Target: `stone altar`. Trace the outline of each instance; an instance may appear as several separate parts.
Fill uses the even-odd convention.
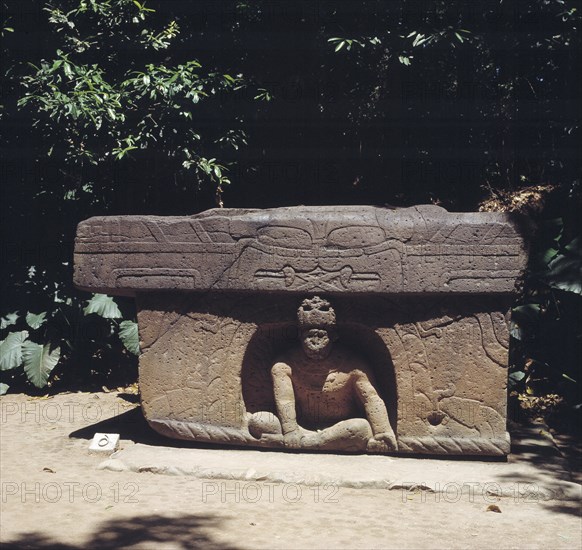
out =
[[[519,223],[507,213],[449,213],[440,207],[425,205],[400,210],[362,206],[296,207],[262,210],[214,209],[189,217],[124,216],[91,218],[79,224],[75,247],[75,285],[82,290],[136,297],[141,351],[139,371],[143,413],[151,426],[161,434],[178,439],[257,447],[353,452],[470,455],[506,455],[510,448],[506,425],[508,314],[517,280],[527,260]]]

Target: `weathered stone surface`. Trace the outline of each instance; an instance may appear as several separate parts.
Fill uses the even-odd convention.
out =
[[[302,293],[337,292],[372,293],[461,293],[511,292],[524,260],[522,240],[508,215],[491,213],[449,213],[437,206],[422,206],[398,210],[361,206],[297,207],[266,210],[212,210],[190,217],[125,216],[92,218],[79,224],[75,252],[75,283],[80,288],[94,292],[130,295],[146,290],[196,290],[265,291]]]
[[[338,296],[333,302],[337,315],[340,341],[349,349],[356,351],[373,370],[378,390],[385,404],[401,452],[437,454],[504,454],[510,449],[505,427],[508,335],[506,321],[501,313],[488,311],[486,301],[476,297],[440,298],[393,298],[361,297],[356,301],[349,297]],[[280,297],[275,301],[267,295],[248,296],[238,295],[170,296],[160,293],[140,296],[138,300],[143,353],[140,359],[140,384],[144,413],[156,430],[172,437],[254,446],[285,447],[284,439],[265,435],[259,439],[249,434],[248,423],[254,414],[277,413],[271,371],[283,351],[296,348],[298,332],[296,316],[297,300],[290,296]],[[325,421],[333,413],[316,401],[306,412]],[[344,439],[337,448],[344,450],[366,450]],[[506,298],[496,304],[507,310],[510,301]],[[307,446],[317,449],[317,442]]]
[[[91,219],[78,226],[75,283],[83,289],[136,296],[141,343],[140,382],[143,411],[151,426],[160,433],[179,439],[273,448],[381,453],[501,455],[509,453],[509,438],[506,431],[507,317],[513,286],[525,262],[522,236],[508,216],[496,214],[450,214],[438,207],[427,206],[398,210],[363,207],[290,208],[262,211],[216,210],[185,218],[128,217]]]

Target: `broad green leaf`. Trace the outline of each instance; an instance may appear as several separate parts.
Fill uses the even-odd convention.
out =
[[[558,254],[548,265],[550,271],[546,277],[546,281],[550,287],[578,294],[582,294],[582,259],[574,252],[568,251],[567,255]]]
[[[140,355],[139,341],[138,330],[138,324],[131,320],[127,320],[120,323],[119,337],[126,349],[130,352],[135,355]]]
[[[548,248],[542,255],[542,260],[546,265],[550,263],[557,255],[559,251],[555,248]]]
[[[512,389],[522,380],[524,379],[526,375],[523,371],[515,371],[517,372],[510,373],[509,376],[509,387]]]
[[[24,369],[28,378],[36,387],[41,388],[47,385],[50,374],[58,362],[60,357],[60,346],[50,351],[50,343],[43,346],[31,341],[26,341],[22,346],[22,353],[24,364]]]
[[[4,383],[0,383],[0,396],[6,394],[9,387],[8,385]]]
[[[17,367],[22,364],[22,346],[29,334],[28,331],[21,331],[19,332],[9,333],[5,340],[0,343],[0,370],[9,370]]]
[[[522,371],[518,371],[511,373],[509,376],[509,378],[517,382],[518,381],[522,380],[525,376],[525,373]]]
[[[18,319],[18,313],[16,312],[11,312],[13,313],[8,313],[6,316],[1,318],[0,321],[0,329],[4,329],[8,327],[9,326],[16,324],[16,323]]]
[[[26,316],[26,321],[30,328],[35,329],[40,328],[46,321],[46,312],[42,312],[39,314],[29,313],[28,312]]]
[[[582,281],[578,280],[564,280],[562,281],[555,281],[549,284],[552,288],[556,288],[564,291],[571,292],[577,294],[582,294]]]
[[[87,306],[83,310],[86,315],[94,313],[104,318],[112,319],[115,318],[121,318],[122,315],[115,301],[109,296],[102,294],[95,294],[88,302]]]

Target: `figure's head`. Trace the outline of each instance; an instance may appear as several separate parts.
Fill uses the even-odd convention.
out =
[[[306,355],[312,359],[324,359],[330,354],[333,342],[336,338],[336,319],[335,312],[328,301],[317,296],[304,300],[298,310],[298,320],[300,336],[302,347]]]

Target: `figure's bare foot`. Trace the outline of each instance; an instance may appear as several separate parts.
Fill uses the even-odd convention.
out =
[[[394,434],[389,432],[384,432],[376,435],[368,440],[367,448],[367,452],[378,453],[396,451],[398,447],[397,444],[396,439]]]
[[[248,416],[248,429],[250,434],[257,439],[265,438],[265,436],[279,436],[275,439],[282,439],[282,431],[281,424],[277,416],[270,412],[266,411],[260,411],[249,415]],[[267,439],[272,439],[272,437],[268,437]]]

